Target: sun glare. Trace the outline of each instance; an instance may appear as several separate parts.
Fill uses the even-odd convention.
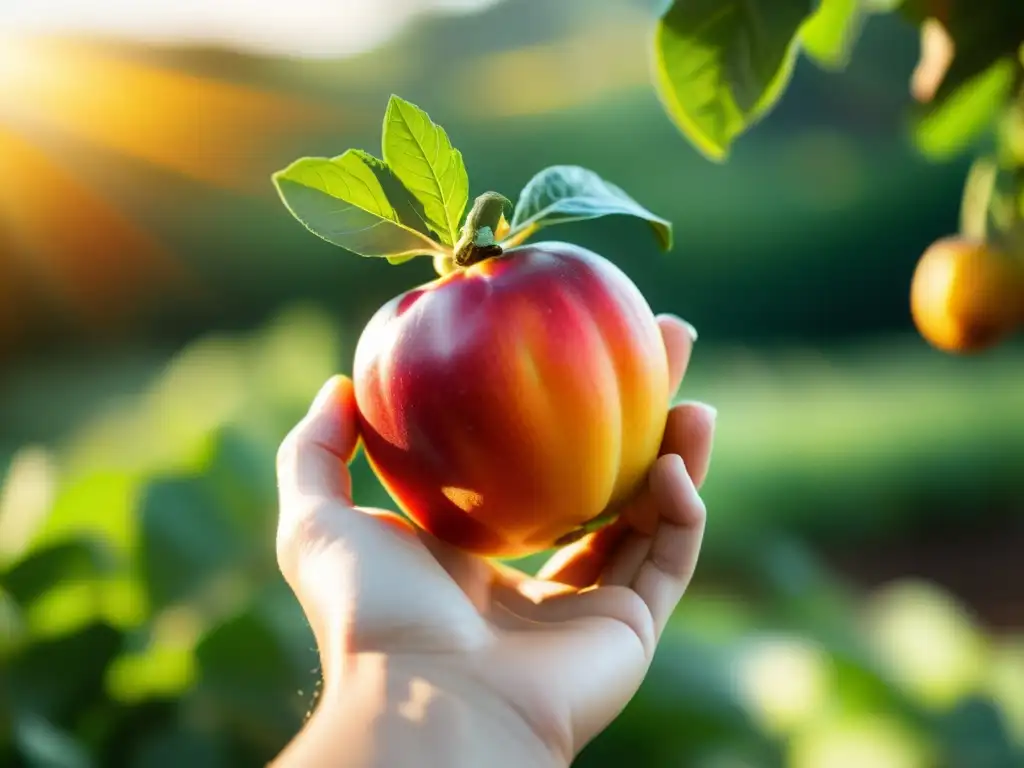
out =
[[[184,276],[184,269],[151,232],[145,231],[100,190],[98,180],[80,172],[80,155],[99,149],[105,157],[134,161],[200,184],[241,193],[266,193],[267,148],[283,137],[309,129],[326,120],[337,126],[339,119],[315,103],[147,63],[90,44],[60,40],[2,35],[0,39],[0,162],[5,178],[0,193],[0,260],[0,273],[14,272],[45,291],[84,322],[115,322],[148,287],[158,284],[165,290],[172,275]]]
[[[9,87],[13,86],[31,77],[34,63],[29,49],[20,41],[5,35],[0,35],[0,94],[5,93]]]

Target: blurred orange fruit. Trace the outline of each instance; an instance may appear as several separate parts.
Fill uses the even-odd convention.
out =
[[[1013,333],[1024,321],[1024,263],[985,243],[954,236],[937,240],[923,254],[913,275],[910,300],[913,319],[918,330],[929,343],[941,350],[954,353],[976,352],[991,347]]]

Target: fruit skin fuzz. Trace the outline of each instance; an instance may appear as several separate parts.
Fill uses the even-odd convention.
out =
[[[913,277],[910,297],[911,311],[915,325],[923,337],[936,348],[949,353],[964,354],[979,352],[994,346],[1015,332],[1024,320],[1024,267],[1020,261],[979,240],[950,236],[934,242],[920,258]]]
[[[666,350],[655,318],[641,292],[616,265],[585,249],[564,243],[542,243],[517,247],[407,292],[384,305],[367,324],[356,348],[353,376],[364,449],[374,472],[402,510],[427,531],[459,548],[486,556],[515,557],[536,553],[578,534],[581,527],[631,498],[642,486],[662,442],[670,396]]]

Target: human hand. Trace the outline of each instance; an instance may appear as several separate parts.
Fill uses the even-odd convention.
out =
[[[707,405],[688,403],[671,408],[660,456],[650,473],[648,487],[616,522],[558,551],[534,578],[501,563],[474,556],[447,545],[393,513],[353,506],[348,465],[358,447],[357,423],[352,383],[338,376],[326,384],[306,416],[284,441],[277,457],[281,508],[277,547],[281,570],[305,610],[320,650],[326,701],[348,701],[332,726],[321,721],[319,743],[326,744],[341,719],[374,719],[358,710],[370,706],[392,711],[402,702],[368,704],[360,697],[395,696],[411,702],[413,679],[426,686],[425,700],[445,701],[486,756],[486,763],[568,765],[578,752],[619,714],[643,681],[659,639],[695,568],[704,528],[705,510],[697,491],[708,470],[716,412]],[[400,765],[402,735],[380,733],[365,739],[373,724],[347,732],[346,765]],[[686,324],[664,315],[658,318],[670,363],[671,391],[678,390],[690,357],[693,338]],[[329,746],[312,747],[301,735],[281,757],[307,766]],[[467,752],[455,743],[452,756],[436,764],[455,765]],[[405,730],[415,728],[411,718],[392,712]],[[421,748],[416,765],[431,765]],[[376,753],[388,750],[392,756],[378,764]],[[379,672],[360,679],[366,664]]]

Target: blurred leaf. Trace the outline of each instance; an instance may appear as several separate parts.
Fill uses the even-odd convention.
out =
[[[182,728],[175,724],[149,736],[135,750],[129,762],[130,768],[180,768],[184,766],[191,768],[226,768],[231,764],[224,744],[215,735]]]
[[[863,27],[864,17],[860,0],[821,0],[817,10],[803,25],[800,31],[800,39],[803,51],[820,65],[829,69],[843,69],[849,64],[850,56]]]
[[[932,103],[933,108],[918,121],[915,127],[915,140],[919,149],[927,156],[937,160],[949,159],[963,151],[984,132],[991,128],[995,117],[1005,104],[1012,88],[1015,65],[1011,58],[1003,58],[994,62],[984,71],[963,82],[957,89],[944,97],[938,93]],[[947,79],[956,74],[956,58]]]
[[[937,725],[937,731],[945,747],[946,765],[969,768],[1008,768],[1024,764],[1024,753],[1013,743],[1001,713],[990,700],[972,696],[959,701],[954,707]]]
[[[69,713],[96,697],[97,691],[101,690],[106,671],[123,646],[122,633],[107,625],[96,623],[70,635],[52,640],[40,641],[26,647],[10,662],[9,687],[14,705],[20,711],[32,711],[39,715],[59,722]]]
[[[630,215],[647,221],[653,229],[660,246],[666,250],[672,248],[672,224],[644,208],[617,186],[603,179],[594,172],[578,166],[559,165],[547,168],[534,176],[524,187],[516,204],[508,237],[511,242],[524,237],[540,228],[557,224],[587,220],[610,215]]]
[[[247,432],[232,425],[217,431],[212,459],[205,476],[205,482],[225,518],[230,518],[235,530],[246,540],[245,549],[258,548],[261,554],[272,553],[277,514],[277,489],[274,465],[276,445],[258,440]]]
[[[988,664],[989,649],[987,640],[965,607],[936,585],[921,579],[904,579],[891,582],[871,594],[864,607],[865,638],[890,677],[924,706],[939,709],[947,707],[982,684]]]
[[[920,150],[932,159],[941,160],[957,155],[992,127],[994,119],[1008,99],[1013,83],[1016,53],[1024,34],[1024,5],[1013,0],[999,0],[987,4],[985,13],[978,13],[974,7],[962,2],[948,4],[941,13],[937,13],[931,0],[906,0],[900,11],[918,25],[941,23],[954,56],[929,102],[919,110],[914,131],[915,139]],[[935,33],[936,42],[942,37]]]
[[[81,538],[51,543],[31,551],[4,573],[0,573],[0,584],[21,606],[26,607],[41,595],[53,587],[71,582],[92,581],[111,574],[115,570],[116,560],[104,541],[93,538]]]
[[[389,101],[384,120],[382,148],[385,161],[402,183],[422,205],[427,223],[445,245],[453,245],[458,238],[462,217],[469,200],[469,181],[462,154],[453,147],[444,129],[433,122],[424,110],[396,96],[392,96]]]
[[[845,712],[829,709],[822,712],[815,726],[797,733],[787,747],[787,768],[830,768],[843,765],[900,768],[947,768],[946,763],[936,760],[929,735],[921,733],[883,712]]]
[[[671,730],[678,738],[691,738],[700,733],[701,738],[711,740],[739,730],[752,730],[752,724],[738,695],[732,668],[734,648],[716,643],[708,643],[696,640],[683,629],[669,626],[660,643],[650,671],[641,688],[647,718],[655,711],[660,713],[656,722],[650,722],[653,735]]]
[[[44,718],[29,713],[18,717],[15,726],[15,735],[18,746],[30,768],[89,768],[95,764],[85,748],[77,742],[73,736],[63,731]]]
[[[202,477],[184,477],[154,481],[146,488],[141,508],[142,526],[142,570],[153,602],[159,606],[171,605],[193,594],[215,576],[230,568],[241,554],[241,542]]]
[[[5,477],[0,474],[0,568],[21,557],[35,537],[50,511],[57,479],[57,471],[52,457],[48,451],[34,446],[27,446],[15,452]]]
[[[137,480],[128,473],[113,471],[96,471],[82,476],[63,486],[60,490],[36,546],[40,546],[41,542],[62,541],[71,536],[84,535],[97,538],[119,554],[130,553],[136,543],[136,524],[134,509]]]
[[[301,158],[272,176],[282,200],[292,215],[314,234],[329,242],[366,257],[399,257],[435,253],[440,247],[422,230],[423,222],[406,213],[400,214],[381,183],[381,177],[388,178],[389,170],[379,160],[360,150],[351,149],[336,158]]]
[[[798,32],[815,7],[811,0],[750,0],[746,2],[707,0],[676,0],[660,19],[656,33],[656,86],[669,115],[700,151],[713,160],[722,160],[726,157],[733,140],[769,111],[784,91],[792,72],[798,49]]]
[[[155,698],[168,698],[179,696],[194,683],[196,677],[194,649],[186,643],[184,647],[157,646],[148,648],[141,653],[124,654],[117,658],[109,670],[107,685],[111,696],[119,702],[134,703]]]
[[[265,738],[272,740],[290,737],[300,722],[304,707],[296,692],[304,681],[295,659],[282,639],[267,620],[257,611],[249,610],[212,629],[200,642],[196,652],[200,673],[196,695],[213,703],[230,720],[247,732],[262,732]]]

